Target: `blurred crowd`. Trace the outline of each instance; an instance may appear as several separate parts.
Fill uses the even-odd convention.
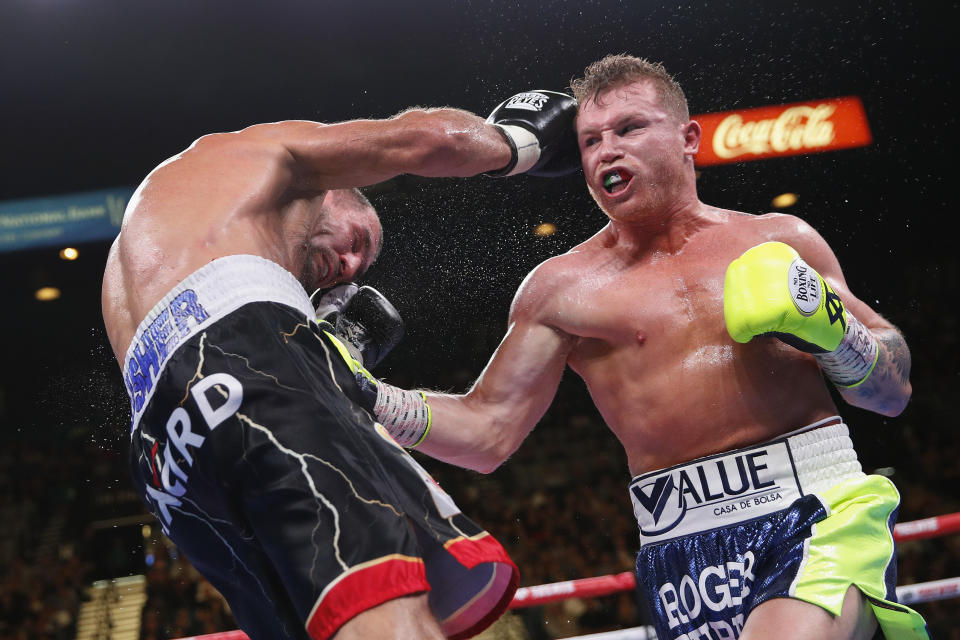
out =
[[[42,639],[71,640],[75,637],[77,612],[93,572],[92,563],[83,556],[84,546],[81,533],[86,527],[80,505],[91,497],[84,495],[86,464],[64,456],[60,445],[49,446],[38,441],[20,440],[4,437],[0,453],[0,637],[4,640]]]
[[[0,640],[71,640],[76,637],[78,613],[93,581],[129,575],[146,575],[146,601],[141,614],[141,639],[165,640],[237,628],[226,603],[164,537],[128,486],[123,438],[105,441],[80,430],[55,438],[5,434],[0,456]],[[467,514],[494,534],[506,547],[521,569],[523,586],[632,570],[637,546],[636,527],[625,486],[629,480],[624,453],[603,424],[578,380],[565,379],[550,411],[517,454],[491,475],[480,475],[416,456]],[[960,448],[945,426],[910,419],[910,412],[872,432],[857,427],[856,419],[849,419],[865,470],[889,474],[902,493],[901,522],[960,510],[957,492]],[[527,640],[544,640],[640,625],[647,621],[632,592],[602,598],[574,599],[512,613],[514,625]],[[900,585],[960,575],[960,535],[900,544]],[[956,599],[918,605],[938,638],[960,638],[960,618]],[[945,410],[923,404],[939,402],[937,394],[917,394],[914,415]]]

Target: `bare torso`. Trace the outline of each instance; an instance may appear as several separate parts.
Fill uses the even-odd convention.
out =
[[[769,240],[789,241],[790,229],[781,216],[755,216],[712,209],[709,223],[690,235],[678,251],[629,255],[620,250],[605,231],[540,267],[551,270],[550,281],[557,284],[541,317],[546,323],[575,338],[566,362],[584,379],[600,414],[625,447],[631,472],[635,474],[768,439],[837,413],[814,358],[771,338],[758,338],[743,346],[734,342],[726,331],[723,314],[723,283],[726,266],[750,246]]]

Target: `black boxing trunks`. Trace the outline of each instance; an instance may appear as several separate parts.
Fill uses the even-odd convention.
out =
[[[839,616],[848,587],[855,584],[865,596],[887,638],[922,640],[928,638],[924,619],[912,609],[896,603],[896,571],[893,529],[900,496],[887,477],[863,474],[846,427],[838,418],[832,418],[769,442],[691,461],[674,467],[637,476],[629,486],[640,531],[641,548],[637,561],[638,588],[654,613],[657,637],[663,640],[732,640],[739,637],[750,611],[772,598],[790,597],[817,605]]]
[[[358,406],[359,389],[332,340],[317,327],[308,295],[291,273],[260,257],[244,255],[219,258],[192,274],[160,301],[142,322],[127,353],[123,375],[131,400],[131,464],[134,483],[165,531],[200,572],[226,597],[238,622],[252,639],[327,639],[352,617],[389,599],[427,591],[431,609],[448,637],[469,638],[503,614],[518,584],[518,570],[497,541],[460,512],[452,500],[400,446]]]

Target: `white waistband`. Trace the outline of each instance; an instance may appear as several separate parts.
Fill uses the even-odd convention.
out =
[[[819,492],[847,479],[863,475],[847,427],[837,416],[814,424],[776,439],[753,446],[702,458],[673,467],[639,475],[630,482],[629,491],[640,530],[641,545],[667,540],[745,521],[784,509],[801,496]]]
[[[123,376],[131,401],[131,435],[136,428],[155,388],[155,384],[171,355],[190,337],[245,304],[261,301],[274,302],[290,306],[312,319],[313,311],[308,294],[294,276],[276,263],[254,255],[233,255],[214,260],[185,278],[156,304],[141,322],[126,353]]]

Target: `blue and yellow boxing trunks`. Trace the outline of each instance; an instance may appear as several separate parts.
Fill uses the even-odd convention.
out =
[[[912,609],[896,603],[896,561],[893,531],[900,495],[887,477],[863,474],[844,423],[837,416],[763,444],[711,456],[635,477],[628,486],[640,530],[641,547],[637,560],[638,587],[654,615],[655,626],[660,640],[737,639],[752,609],[773,598],[786,597],[807,601],[839,616],[847,589],[854,584],[865,595],[887,639],[909,640],[929,638],[923,618]]]

